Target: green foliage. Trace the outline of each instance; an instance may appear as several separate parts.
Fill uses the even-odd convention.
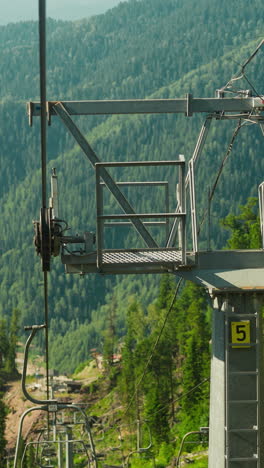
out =
[[[168,315],[176,285],[174,277],[164,276],[158,289],[157,279],[148,275],[113,278],[94,275],[83,278],[64,275],[60,261],[54,261],[50,275],[49,295],[50,317],[50,365],[62,372],[72,372],[79,363],[89,359],[91,347],[102,351],[102,335],[105,339],[104,353],[111,368],[113,354],[119,341],[124,341],[122,367],[118,382],[122,400],[129,419],[148,418],[153,437],[156,466],[167,466],[175,448],[173,440],[187,431],[207,424],[209,383],[204,382],[209,373],[210,310],[206,293],[195,285],[187,284]],[[56,100],[153,98],[158,99],[181,97],[188,92],[197,97],[211,96],[237,72],[237,63],[243,63],[257,45],[263,33],[261,0],[251,0],[250,8],[244,9],[244,0],[232,2],[213,0],[129,0],[104,15],[77,22],[47,21],[47,66],[48,98]],[[24,22],[0,27],[1,74],[0,107],[1,124],[0,131],[0,196],[2,209],[0,231],[0,376],[15,372],[15,350],[20,325],[43,322],[42,272],[31,241],[33,235],[31,221],[38,216],[41,198],[39,144],[39,120],[35,119],[33,129],[28,129],[24,101],[38,99],[39,89],[38,64],[38,35],[36,22]],[[179,152],[185,154],[187,159],[192,154],[202,118],[168,115],[94,117],[75,119],[102,161],[174,159]],[[220,248],[226,243],[227,232],[219,228],[219,219],[225,217],[222,226],[232,231],[229,248],[256,248],[260,246],[259,223],[255,203],[256,183],[264,169],[262,154],[262,136],[256,125],[242,127],[226,166],[211,207],[211,236],[214,247]],[[60,180],[61,216],[69,222],[73,232],[95,231],[95,207],[94,174],[80,150],[55,116],[48,131],[48,171],[57,166]],[[231,136],[231,123],[220,119],[212,124],[196,176],[198,219],[207,205],[207,194]],[[143,193],[139,190],[126,194],[140,212],[160,211],[165,207],[159,190]],[[127,228],[107,232],[107,244],[118,248],[143,246]],[[260,51],[257,60],[252,60],[248,68],[249,78],[261,94],[263,83],[262,68],[263,58]],[[168,180],[173,190],[169,210],[175,210],[175,175],[165,169],[150,174],[161,180]],[[126,169],[117,175],[123,180],[149,180],[149,174],[143,167],[133,173]],[[97,406],[98,414],[105,415],[112,399],[107,397]],[[166,235],[153,228],[152,233],[160,245],[164,245]],[[108,212],[115,212],[116,206],[111,196],[107,202]],[[0,405],[0,454],[4,419]],[[202,228],[199,247],[205,246],[206,232]],[[236,206],[244,204],[249,196],[249,201],[238,216]],[[248,82],[240,81],[237,86],[248,89]],[[113,385],[117,377],[115,369],[111,375]],[[146,467],[153,463],[146,459]],[[163,334],[158,335],[164,323]]]
[[[74,374],[78,374],[79,373],[83,370],[84,370],[85,367],[89,365],[90,361],[88,359],[87,361],[81,362],[75,369]]]
[[[258,214],[258,209],[257,205],[258,199],[254,197],[250,197],[247,202],[244,206],[240,206],[240,212],[237,216],[231,213],[226,216],[221,222],[223,226],[231,231],[231,236],[227,242],[228,248],[233,249],[256,249],[261,248],[261,241],[260,222]]]
[[[18,335],[20,327],[19,318],[20,320],[20,312],[16,309],[14,309],[11,318],[9,328],[8,344],[8,348],[6,356],[5,369],[7,373],[12,375],[14,376],[18,375],[18,373],[16,365],[16,355],[17,349]]]
[[[170,439],[180,437],[190,430],[194,430],[203,425],[208,426],[209,398],[209,367],[210,359],[209,344],[210,336],[209,303],[207,295],[203,289],[191,283],[187,283],[177,297],[177,301],[173,302],[176,285],[175,280],[172,276],[166,275],[161,279],[159,294],[156,300],[148,309],[148,314],[144,314],[139,304],[135,300],[128,309],[128,327],[122,351],[122,369],[119,386],[125,405],[125,414],[130,416],[130,420],[142,418],[146,419],[151,430],[155,454],[162,459],[163,455],[159,451],[161,447],[167,447],[167,457],[174,449]],[[162,466],[166,466],[167,462],[159,460]],[[176,419],[181,424],[175,424]]]
[[[242,63],[254,49],[262,34],[262,24],[258,12],[261,8],[261,0],[254,0],[246,14],[242,0],[233,4],[211,0],[176,2],[172,0],[126,1],[104,15],[77,22],[47,21],[47,51],[48,99],[56,99],[175,98],[191,92],[196,96],[213,96],[215,89],[224,84],[237,70],[237,63]],[[39,90],[38,71],[38,35],[36,22],[24,22],[0,27],[1,73],[0,107],[1,122],[0,133],[1,144],[0,153],[1,174],[0,179],[1,216],[0,237],[1,258],[0,275],[0,316],[9,316],[16,307],[21,311],[21,325],[43,322],[43,301],[40,284],[42,280],[39,262],[30,240],[33,234],[31,220],[38,217],[40,202],[39,120],[35,119],[33,128],[29,129],[25,112],[25,100],[38,99]],[[83,279],[65,275],[58,260],[52,266],[50,289],[51,365],[62,371],[72,372],[79,362],[88,358],[90,348],[98,347],[109,310],[109,293],[117,285],[116,293],[118,310],[117,327],[119,335],[125,334],[126,297],[136,293],[145,306],[151,303],[157,292],[157,281],[150,277],[109,278],[105,279],[95,275]],[[149,116],[98,116],[76,119],[92,145],[102,160],[170,159],[180,152],[188,155],[192,154],[201,120],[197,115],[190,120],[180,116],[166,115]],[[61,216],[68,221],[73,231],[95,230],[94,174],[79,150],[55,116],[48,132],[48,172],[55,166],[58,170],[60,186]],[[225,242],[226,234],[219,230],[218,220],[255,193],[255,182],[264,168],[264,161],[260,158],[262,137],[257,128],[243,127],[224,172],[212,208],[212,243],[219,248]],[[222,142],[227,142],[231,131],[230,122],[218,121],[212,126],[205,148],[206,160],[201,159],[197,180],[198,215],[206,202],[207,185],[211,184],[225,148]],[[139,190],[130,195],[136,207],[150,209],[160,207],[161,197],[154,194],[140,195]],[[133,244],[132,233],[125,228],[108,234],[109,243],[127,247]],[[260,92],[262,84],[261,51],[257,60],[251,60],[249,77]],[[123,180],[148,178],[144,167],[139,172],[122,171]],[[174,184],[172,174],[167,170],[157,176]],[[227,175],[232,173],[232,191]],[[109,210],[116,208],[110,199]],[[202,230],[201,247],[206,236]],[[166,240],[161,235],[158,240],[161,244]],[[238,84],[248,87],[248,82]]]
[[[12,377],[16,377],[18,374],[16,366],[16,356],[18,336],[19,324],[19,318],[20,314],[18,310],[14,309],[11,316],[10,320],[2,319],[0,321],[0,376],[3,375],[7,378],[7,376]]]

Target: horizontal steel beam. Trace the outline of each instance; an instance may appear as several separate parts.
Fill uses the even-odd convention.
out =
[[[97,166],[104,167],[125,167],[156,166],[184,166],[185,164],[185,160],[183,159],[181,160],[165,160],[157,161],[159,160],[149,161],[125,161],[117,162],[119,161],[108,162],[104,162],[96,163]]]
[[[186,217],[186,213],[180,213],[182,212],[177,213],[173,212],[175,213],[156,213],[126,214],[119,214],[99,215],[98,218],[101,219],[126,219],[155,218],[165,218],[172,217],[176,218],[177,217],[182,218]]]
[[[173,272],[177,275],[213,290],[220,290],[227,291],[231,290],[264,291],[264,274],[263,270],[264,258],[264,250],[237,251],[221,251],[209,252],[205,251],[195,255],[191,252],[187,252],[187,265],[170,265],[165,260],[163,264],[154,263],[148,264],[140,264],[136,263],[126,264],[122,263],[112,264],[103,264],[102,271],[105,274],[135,274],[160,273]],[[88,255],[62,255],[61,258],[67,273],[76,273],[81,274],[94,272],[98,272],[96,261],[96,251]],[[172,249],[162,249],[169,252]],[[124,253],[128,252],[124,249]]]
[[[171,113],[183,113],[190,116],[194,113],[237,112],[248,112],[256,110],[264,111],[264,100],[258,97],[234,98],[193,98],[190,94],[186,98],[178,99],[170,99],[116,100],[80,101],[61,101],[64,107],[70,115],[97,115],[120,114],[148,114]],[[28,102],[28,113],[31,121],[33,116],[40,116],[41,106],[40,102]],[[47,116],[56,115],[54,107],[59,101],[51,101],[47,103]]]
[[[132,223],[130,222],[121,222],[115,221],[117,222],[112,222],[104,223],[104,226],[105,228],[109,227],[124,226],[132,226]],[[143,222],[143,225],[154,226],[158,226],[167,225],[167,222],[165,221],[159,221],[153,222],[149,221],[151,222]]]
[[[166,181],[140,181],[138,182],[116,182],[117,187],[118,186],[127,187],[148,187],[155,186],[155,187],[159,186],[167,188],[168,186],[168,182]],[[103,182],[100,182],[101,187],[102,186],[106,186],[107,185]]]

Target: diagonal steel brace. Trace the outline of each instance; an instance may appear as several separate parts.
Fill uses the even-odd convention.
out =
[[[101,162],[96,154],[78,128],[73,121],[70,116],[61,102],[57,102],[53,108],[55,112],[60,118],[79,145],[91,163],[95,169],[95,164]],[[104,182],[108,188],[114,196],[121,207],[126,214],[135,214],[135,211],[105,168],[101,168],[101,176]],[[131,222],[146,244],[150,248],[157,248],[158,246],[140,219],[131,218]]]

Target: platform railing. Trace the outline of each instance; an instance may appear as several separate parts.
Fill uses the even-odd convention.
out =
[[[139,162],[135,161],[125,162],[101,162],[95,164],[96,180],[96,201],[97,223],[97,266],[100,271],[104,263],[103,255],[107,252],[116,253],[132,251],[133,249],[105,249],[104,242],[104,231],[105,227],[132,225],[131,219],[140,219],[146,227],[151,226],[166,226],[166,236],[168,239],[169,233],[169,218],[179,218],[178,239],[178,248],[157,247],[157,248],[134,249],[137,253],[141,251],[148,252],[154,252],[179,251],[181,255],[180,263],[186,265],[186,215],[185,178],[185,161],[182,155],[179,160],[159,161],[145,161]],[[104,205],[103,190],[105,185],[102,181],[102,176],[101,172],[106,168],[135,167],[141,167],[144,166],[151,166],[155,167],[166,166],[179,166],[178,182],[175,178],[175,184],[176,202],[179,208],[176,212],[168,212],[169,205],[168,182],[166,181],[130,182],[119,182],[115,185],[122,186],[138,186],[142,185],[155,187],[160,186],[165,186],[165,212],[104,214]]]

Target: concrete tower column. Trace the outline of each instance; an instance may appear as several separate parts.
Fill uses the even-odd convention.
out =
[[[209,453],[209,468],[264,468],[263,433],[263,386],[262,331],[262,313],[264,298],[263,292],[237,290],[233,292],[218,291],[214,295],[211,373]]]

